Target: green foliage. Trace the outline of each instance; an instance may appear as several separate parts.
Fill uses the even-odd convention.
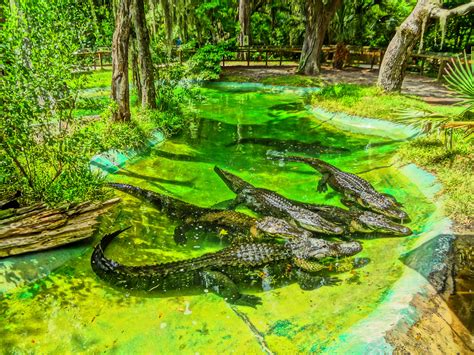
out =
[[[0,175],[9,189],[21,190],[27,200],[41,200],[51,203],[63,201],[75,201],[98,196],[97,189],[100,179],[92,174],[88,167],[89,157],[94,145],[94,140],[84,135],[80,127],[82,123],[74,118],[73,111],[78,103],[78,92],[84,81],[82,76],[72,74],[83,65],[74,54],[83,44],[88,29],[87,25],[82,26],[80,5],[71,0],[63,3],[41,0],[39,1],[21,1],[19,6],[5,7],[6,20],[0,33],[1,48],[4,53],[0,86],[0,95],[2,99],[0,129],[0,151],[2,155]]]
[[[470,65],[466,52],[464,55],[464,62],[458,58],[458,60],[451,63],[453,64],[448,64],[448,73],[445,77],[451,89],[458,93],[460,98],[463,100],[463,104],[468,105],[467,110],[474,110],[474,54],[471,52],[471,63]]]
[[[218,45],[213,45],[209,44],[202,47],[197,50],[188,63],[189,67],[189,72],[192,77],[202,80],[209,80],[218,79],[220,75],[221,71],[221,62],[223,57],[229,53],[225,48],[229,45],[225,42]]]
[[[474,64],[470,65],[466,54],[464,58],[464,63],[458,58],[449,68],[448,74],[446,77],[450,87],[457,93],[462,100],[461,104],[467,105],[462,113],[448,114],[444,114],[430,110],[423,110],[407,109],[401,110],[398,120],[413,126],[421,128],[424,133],[431,134],[435,133],[444,137],[444,145],[447,150],[453,150],[453,139],[459,136],[454,134],[454,130],[464,130],[463,138],[468,139],[474,131],[473,111],[474,105]]]

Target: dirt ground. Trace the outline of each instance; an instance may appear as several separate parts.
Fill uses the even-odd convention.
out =
[[[402,93],[421,97],[424,101],[434,104],[444,104],[449,105],[459,101],[452,96],[452,92],[434,78],[408,73],[405,78],[402,89]],[[338,70],[328,66],[323,66],[321,77],[325,82],[332,83],[349,83],[365,85],[375,85],[377,80],[378,73],[378,69],[349,67],[342,70]],[[268,67],[250,67],[241,66],[237,67],[224,67],[224,75],[248,76],[257,80],[272,76],[277,76],[292,75],[296,73],[296,66]]]

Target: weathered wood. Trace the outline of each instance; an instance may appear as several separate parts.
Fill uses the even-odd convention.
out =
[[[47,249],[85,239],[91,237],[98,225],[98,217],[105,213],[111,207],[121,200],[116,198],[103,202],[86,202],[74,205],[63,205],[56,208],[48,208],[43,204],[38,204],[22,208],[6,210],[3,215],[0,215],[0,257],[4,257],[12,255]]]

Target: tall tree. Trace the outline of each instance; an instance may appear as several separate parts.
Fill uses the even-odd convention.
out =
[[[113,35],[112,48],[112,86],[111,84],[112,99],[117,103],[117,108],[114,112],[113,117],[113,121],[130,121],[129,85],[128,64],[128,57],[129,43],[131,28],[131,17],[130,10],[131,0],[120,0],[117,10],[115,21],[115,30]]]
[[[154,84],[154,70],[149,46],[150,42],[148,30],[146,23],[144,3],[143,0],[132,0],[132,15],[137,44],[139,72],[142,107],[147,108],[156,108],[156,96]]]
[[[316,75],[320,73],[321,53],[324,39],[331,20],[337,9],[341,4],[343,0],[306,0],[306,25],[305,34],[298,72],[308,75]]]
[[[239,16],[240,31],[239,38],[239,45],[242,46],[244,45],[244,39],[246,35],[249,39],[249,44],[250,42],[250,0],[239,0],[239,12],[238,10]]]
[[[387,48],[380,69],[378,80],[378,86],[387,91],[400,91],[405,74],[406,64],[413,48],[419,40],[431,20],[438,19],[442,25],[446,23],[446,19],[455,16],[460,16],[465,15],[474,10],[474,0],[452,9],[442,9],[442,0],[419,0],[412,12],[405,20],[398,29]]]

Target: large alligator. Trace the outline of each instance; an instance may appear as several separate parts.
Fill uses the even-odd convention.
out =
[[[249,237],[253,240],[265,237],[265,236],[289,238],[308,237],[311,233],[303,229],[293,225],[284,220],[272,217],[265,217],[257,219],[240,212],[202,207],[191,204],[172,197],[131,185],[119,183],[108,183],[107,185],[141,199],[150,203],[171,218],[183,222],[175,230],[174,235],[175,241],[181,244],[186,242],[186,232],[193,229],[218,233],[224,230],[231,237],[244,237],[242,238]]]
[[[315,212],[306,209],[302,207],[281,195],[269,190],[261,188],[257,188],[242,179],[231,173],[217,167],[213,168],[225,183],[237,196],[229,208],[232,208],[242,203],[253,209],[257,212],[282,218],[289,218],[296,222],[299,226],[308,230],[320,233],[337,235],[343,233],[343,228],[323,218]]]
[[[382,214],[393,219],[404,220],[408,220],[408,215],[401,208],[401,204],[397,202],[393,196],[386,194],[378,193],[370,183],[356,175],[351,173],[345,172],[326,162],[320,159],[295,156],[286,156],[283,160],[306,163],[321,173],[322,177],[318,184],[317,188],[318,192],[323,192],[327,191],[327,185],[329,185],[335,190],[344,195],[343,203],[349,205],[357,204],[365,208]]]
[[[157,290],[164,291],[185,289],[194,286],[199,286],[213,291],[231,303],[251,306],[255,306],[261,302],[259,297],[240,293],[237,284],[246,281],[257,282],[264,274],[267,281],[275,277],[279,277],[289,271],[297,278],[299,274],[292,271],[303,271],[307,273],[313,273],[325,267],[317,261],[327,257],[338,257],[355,255],[362,250],[361,244],[355,241],[342,243],[336,243],[314,238],[299,238],[290,240],[284,244],[266,243],[250,243],[234,244],[217,252],[205,254],[196,258],[159,264],[136,266],[123,265],[106,257],[104,253],[107,247],[123,230],[119,230],[103,237],[92,253],[91,262],[92,269],[102,279],[116,286],[129,289],[150,291]]]
[[[343,227],[346,233],[352,234],[353,233],[371,233],[382,234],[392,236],[407,236],[412,234],[411,229],[395,222],[383,215],[369,211],[356,208],[352,208],[348,210],[339,207],[326,205],[305,203],[294,201],[294,202],[299,204],[304,208],[318,213],[324,218],[329,220]]]

